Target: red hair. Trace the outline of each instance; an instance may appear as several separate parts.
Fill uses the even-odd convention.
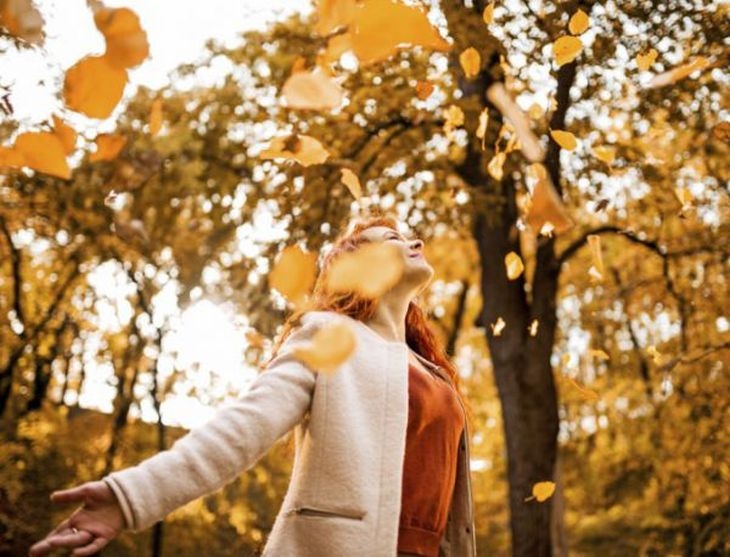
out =
[[[375,216],[359,221],[355,221],[335,240],[331,249],[322,262],[321,270],[316,280],[310,300],[305,307],[295,311],[285,322],[279,340],[275,343],[272,358],[273,359],[281,345],[293,328],[297,326],[301,317],[308,311],[334,311],[364,322],[374,316],[378,302],[377,298],[368,298],[356,292],[335,292],[327,288],[329,274],[333,263],[340,255],[357,250],[359,246],[368,241],[361,233],[367,229],[378,226],[384,226],[397,231],[397,220],[389,216]],[[472,418],[471,409],[461,392],[458,372],[448,357],[442,342],[437,337],[424,312],[415,301],[411,300],[408,307],[406,317],[406,343],[413,351],[442,368],[447,374],[467,412],[467,418],[470,422]]]

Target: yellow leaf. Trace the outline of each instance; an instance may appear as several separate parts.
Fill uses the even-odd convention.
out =
[[[616,154],[615,148],[610,146],[597,146],[592,148],[592,154],[598,159],[610,165],[614,162]]]
[[[53,114],[53,131],[59,138],[64,149],[65,155],[69,155],[74,151],[77,135],[77,134],[73,128],[63,122],[60,118]]]
[[[582,50],[582,43],[579,38],[572,36],[563,36],[555,41],[552,46],[554,58],[559,66],[569,63],[576,59]]]
[[[461,108],[452,104],[444,111],[445,118],[444,131],[449,138],[454,129],[463,125],[464,123],[464,114]]]
[[[521,275],[524,270],[524,266],[522,261],[519,255],[513,251],[510,251],[505,257],[505,263],[507,274],[509,280],[513,280],[517,278]]]
[[[574,13],[569,22],[569,31],[574,35],[579,35],[585,32],[588,28],[590,24],[590,20],[587,14],[582,10],[580,9]]]
[[[63,94],[65,103],[70,109],[84,114],[92,118],[107,118],[121,99],[127,80],[126,70],[113,67],[104,56],[100,57],[85,57],[66,71]]]
[[[534,319],[529,326],[529,332],[530,336],[536,336],[538,328],[539,323],[537,319]]]
[[[335,372],[338,368],[352,356],[356,347],[356,338],[349,325],[345,323],[326,324],[315,333],[310,343],[306,346],[294,348],[293,356],[314,371],[330,374]]]
[[[494,1],[485,7],[482,16],[485,23],[489,25],[493,23],[494,19]]]
[[[115,159],[119,154],[127,141],[126,137],[120,134],[101,134],[97,136],[96,141],[97,150],[89,155],[89,161],[91,162],[106,161]]]
[[[339,107],[343,99],[343,91],[334,80],[319,68],[315,68],[312,72],[304,71],[293,73],[287,80],[282,88],[282,94],[290,108],[298,109],[327,110]]]
[[[342,183],[346,186],[355,199],[360,199],[362,195],[362,190],[360,182],[358,177],[351,170],[346,168],[341,168],[341,179]]]
[[[8,167],[13,168],[20,168],[26,165],[24,156],[14,147],[0,147],[0,168]]]
[[[593,266],[595,269],[598,275],[602,278],[604,274],[604,267],[602,258],[601,247],[601,242],[600,235],[592,234],[587,236],[587,240],[591,250],[593,262]]]
[[[474,47],[469,47],[460,54],[459,59],[461,66],[467,79],[471,79],[479,74],[481,63],[481,58],[479,53]]]
[[[326,51],[323,53],[322,58],[325,63],[331,63],[337,61],[346,52],[353,50],[352,37],[353,37],[352,33],[345,33],[343,34],[335,35],[328,40]]]
[[[441,36],[436,28],[431,24],[426,15],[419,7],[406,5],[392,0],[369,0],[359,5],[352,26],[351,41],[354,52],[361,64],[365,65],[386,59],[392,55],[403,45],[417,45],[427,48],[442,51],[447,51],[451,47]]]
[[[317,0],[317,22],[315,26],[315,32],[321,36],[326,36],[341,27],[347,26],[351,24],[356,14],[356,9],[357,5],[355,0]]]
[[[558,234],[564,232],[573,226],[573,222],[568,215],[562,201],[555,190],[544,166],[538,162],[529,167],[529,172],[537,181],[532,193],[530,207],[526,216],[526,222],[536,231],[541,231],[546,223],[550,223],[550,228]]]
[[[51,175],[66,179],[71,178],[71,171],[66,160],[66,153],[62,141],[54,132],[26,132],[17,136],[15,143],[15,149],[22,157],[23,165],[42,173]]]
[[[505,328],[506,324],[502,317],[498,317],[497,322],[493,324],[489,324],[492,330],[493,336],[500,336],[503,329]]]
[[[605,361],[609,360],[609,358],[608,354],[604,351],[600,349],[589,349],[589,354],[593,357],[597,359]]]
[[[536,498],[538,502],[543,502],[552,496],[555,490],[555,483],[551,481],[547,481],[543,482],[539,482],[534,484],[532,490],[532,495]]]
[[[433,92],[435,87],[431,82],[425,81],[418,81],[416,84],[416,95],[418,99],[422,100],[426,100]]]
[[[139,65],[149,54],[149,46],[146,33],[141,27],[137,14],[128,8],[120,8],[116,9],[103,7],[95,9],[94,18],[95,24],[106,40],[106,51],[105,56],[112,66],[122,69],[130,68]]]
[[[566,150],[570,151],[574,150],[577,146],[577,141],[574,135],[570,132],[562,130],[551,130],[550,133],[552,137],[558,145],[562,148]]]
[[[653,88],[662,87],[676,82],[688,76],[696,71],[701,71],[707,68],[711,63],[704,57],[698,57],[693,61],[653,77],[651,81],[647,84],[646,88]]]
[[[682,205],[684,207],[690,205],[693,197],[689,189],[681,186],[677,186],[674,190],[675,195]]]
[[[150,111],[149,120],[149,133],[154,136],[160,131],[162,124],[163,120],[162,101],[160,98],[156,98],[152,103]]]
[[[557,376],[561,382],[566,383],[566,388],[571,388],[576,390],[584,400],[596,400],[600,398],[597,392],[580,385],[579,383],[572,378],[559,373]]]
[[[307,135],[295,135],[276,137],[271,141],[269,147],[263,151],[260,155],[262,159],[277,159],[281,158],[289,160],[293,160],[306,167],[316,164],[321,164],[328,159],[329,153],[319,141]]]
[[[487,168],[489,175],[496,180],[501,181],[503,177],[503,167],[506,160],[506,153],[502,152],[495,154],[488,164]]]
[[[528,115],[531,119],[535,120],[541,118],[545,112],[542,106],[538,102],[534,102],[528,110]]]
[[[355,251],[338,256],[329,269],[325,280],[327,288],[334,292],[356,292],[367,298],[377,298],[396,284],[401,278],[404,268],[404,262],[397,246],[380,242],[374,242],[359,246]]]
[[[476,137],[481,139],[481,143],[482,151],[485,147],[486,132],[488,126],[489,118],[488,109],[486,108],[480,113],[479,117],[478,126],[476,132]]]
[[[295,244],[284,248],[275,263],[268,277],[269,286],[275,289],[290,302],[296,306],[302,305],[314,285],[317,269],[317,257],[316,253],[305,251]]]
[[[643,71],[647,71],[655,62],[658,56],[658,52],[653,48],[645,53],[636,56],[636,60],[639,70]]]
[[[10,35],[36,45],[41,45],[44,39],[43,34],[43,27],[44,21],[39,11],[35,8],[30,0],[4,0],[0,2],[0,27],[5,27]]]

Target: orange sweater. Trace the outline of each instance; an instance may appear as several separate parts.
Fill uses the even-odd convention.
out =
[[[411,364],[409,368],[409,411],[404,462],[400,520],[398,542],[398,551],[426,557],[438,557],[440,543],[447,524],[448,514],[455,482],[459,442],[464,424],[464,417],[456,394],[452,387],[441,378],[417,368]]]

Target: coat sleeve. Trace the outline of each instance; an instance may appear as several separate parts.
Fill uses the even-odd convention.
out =
[[[315,373],[293,357],[293,349],[310,340],[319,325],[314,321],[309,321],[291,332],[263,373],[256,378],[247,392],[237,401],[218,410],[208,422],[192,430],[174,443],[170,449],[161,452],[135,466],[114,472],[102,478],[116,495],[123,512],[127,528],[133,531],[145,530],[174,510],[190,501],[220,488],[254,465],[278,439],[299,423],[309,409],[315,384]]]

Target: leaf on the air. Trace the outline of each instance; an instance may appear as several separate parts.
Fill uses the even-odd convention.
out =
[[[691,62],[655,76],[651,80],[646,86],[646,88],[657,88],[672,84],[688,76],[697,71],[701,71],[707,68],[710,64],[708,59],[700,56]]]
[[[582,385],[573,378],[560,372],[556,376],[561,384],[564,385],[566,389],[577,391],[582,398],[586,400],[593,401],[598,400],[600,397],[597,392]]]
[[[488,25],[494,23],[494,2],[489,3],[484,9],[482,16],[484,22]]]
[[[95,143],[97,148],[95,152],[91,153],[89,157],[90,162],[106,161],[115,159],[126,144],[127,138],[120,134],[99,134],[96,139]]]
[[[0,169],[9,167],[10,168],[21,168],[26,165],[24,156],[14,147],[0,147]]]
[[[459,61],[466,78],[470,79],[478,75],[481,67],[481,58],[479,52],[473,47],[469,47],[462,52],[459,57]]]
[[[435,88],[434,84],[428,81],[418,81],[416,84],[416,95],[419,100],[426,100],[433,92]]]
[[[292,74],[282,87],[282,94],[290,108],[316,110],[327,110],[339,107],[342,102],[344,94],[340,86],[328,75],[318,67],[311,71],[300,71]]]
[[[545,153],[541,143],[532,131],[528,117],[524,113],[513,99],[510,94],[501,82],[498,82],[488,88],[487,93],[488,98],[512,125],[519,140],[520,147],[526,158],[531,162],[538,162],[544,159]]]
[[[589,351],[589,355],[594,358],[598,360],[605,361],[609,360],[609,356],[608,355],[604,350],[598,349],[590,349]]]
[[[588,28],[590,24],[590,19],[588,15],[582,10],[578,9],[569,20],[569,31],[574,35],[579,35],[585,32]]]
[[[306,346],[296,347],[293,351],[293,356],[314,371],[329,374],[333,373],[352,356],[356,347],[356,336],[348,324],[343,322],[324,325],[316,331],[311,340]]]
[[[70,109],[84,114],[92,118],[106,119],[117,105],[122,96],[127,80],[127,73],[125,69],[114,68],[105,57],[90,56],[84,58],[66,71],[63,94],[65,103]]]
[[[293,134],[288,136],[281,136],[273,139],[270,143],[268,148],[263,151],[260,156],[263,159],[282,159],[293,160],[306,167],[316,164],[321,164],[328,159],[329,153],[319,141],[310,136]]]
[[[106,51],[105,56],[112,66],[122,69],[127,69],[139,65],[149,54],[149,45],[146,33],[141,26],[137,14],[128,8],[112,8],[100,7],[95,9],[94,14],[95,24],[106,40]]]
[[[596,146],[592,148],[592,154],[598,159],[610,165],[615,161],[616,151],[615,147],[607,146]]]
[[[163,106],[162,101],[159,97],[153,100],[150,111],[149,120],[149,133],[154,136],[160,131],[162,125],[163,119]]]
[[[74,151],[76,142],[77,134],[74,129],[62,121],[59,117],[54,114],[52,117],[53,121],[53,131],[59,138],[64,149],[65,154],[69,155]]]
[[[486,134],[487,128],[489,122],[489,118],[488,109],[486,108],[479,114],[478,126],[476,132],[476,137],[481,140],[481,147],[483,151],[485,147]]]
[[[34,6],[31,0],[4,0],[0,2],[0,27],[5,27],[10,35],[35,45],[42,45],[44,40],[43,31],[43,26],[44,22],[40,13]]]
[[[603,279],[605,271],[603,262],[601,248],[601,240],[600,235],[594,234],[588,234],[587,240],[591,250],[593,264],[589,270],[589,274],[600,281]]]
[[[552,45],[553,55],[558,66],[562,66],[575,60],[582,51],[583,45],[580,39],[576,37],[567,35],[557,39]]]
[[[355,173],[351,170],[346,168],[341,168],[341,181],[348,189],[355,199],[360,199],[362,195],[362,190],[361,185],[359,179]]]
[[[270,287],[275,289],[290,302],[296,306],[303,304],[310,292],[315,282],[317,270],[317,254],[304,250],[297,245],[290,245],[283,249],[276,261],[268,277],[268,283]]]
[[[523,500],[528,501],[535,499],[539,502],[543,502],[552,496],[555,490],[555,483],[551,481],[546,481],[544,482],[538,482],[533,485],[532,491],[532,495]]]
[[[504,164],[506,160],[506,152],[500,152],[495,154],[489,162],[487,166],[487,170],[491,177],[497,181],[501,181],[504,173],[503,168]]]
[[[354,251],[340,255],[333,261],[325,279],[327,288],[334,292],[356,292],[368,298],[377,298],[396,284],[404,272],[404,263],[400,252],[396,245],[379,242],[372,242],[360,246]]]
[[[522,260],[518,254],[511,250],[505,257],[505,265],[508,279],[513,280],[517,278],[522,274],[524,270],[524,266]]]
[[[451,104],[444,112],[445,119],[444,130],[448,138],[456,127],[463,126],[465,119],[462,109],[459,106]]]
[[[530,336],[536,336],[538,328],[539,323],[537,319],[533,319],[531,323],[528,328]]]
[[[723,121],[716,125],[713,129],[713,134],[718,140],[726,142],[730,141],[730,121]]]
[[[658,56],[658,52],[653,48],[645,53],[636,55],[636,60],[639,70],[643,71],[647,71],[655,62]]]
[[[51,132],[25,132],[16,137],[14,149],[22,159],[23,165],[42,173],[66,179],[71,178],[71,171],[66,158],[65,148],[59,136]]]
[[[500,336],[503,329],[505,328],[506,324],[502,317],[500,316],[494,324],[490,323],[490,326],[492,330],[493,336]]]
[[[550,130],[550,135],[560,147],[568,151],[574,150],[577,146],[577,141],[574,135],[570,132],[562,130]]]
[[[525,220],[536,233],[543,231],[543,225],[550,224],[549,228],[559,234],[571,228],[573,224],[560,198],[555,190],[545,167],[538,162],[529,167],[528,171],[537,181],[532,193],[530,207],[526,216]]]
[[[675,195],[679,201],[682,205],[682,209],[684,209],[691,205],[692,200],[694,199],[692,194],[688,187],[678,186],[674,188]]]
[[[316,33],[321,36],[326,36],[340,28],[345,27],[351,24],[356,14],[356,9],[357,5],[356,0],[318,0],[317,5],[317,22],[315,26]]]
[[[353,50],[361,64],[365,65],[386,59],[397,52],[398,48],[405,45],[420,46],[433,50],[446,51],[451,47],[441,36],[436,28],[431,24],[423,10],[416,6],[410,6],[391,0],[370,0],[358,5],[354,20],[350,26],[351,42]]]

